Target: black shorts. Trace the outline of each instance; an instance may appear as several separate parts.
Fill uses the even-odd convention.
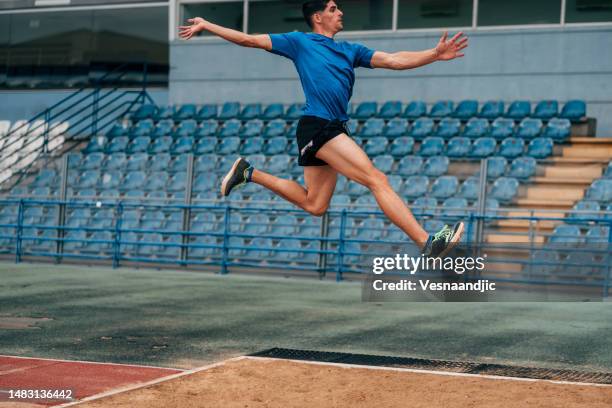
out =
[[[301,166],[320,166],[327,165],[326,162],[315,157],[316,154],[321,147],[330,140],[343,133],[349,134],[344,122],[337,120],[327,120],[313,116],[304,116],[299,120],[296,133],[298,148],[298,164]]]

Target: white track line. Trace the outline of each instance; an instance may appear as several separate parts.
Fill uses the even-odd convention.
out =
[[[238,361],[245,359],[245,356],[241,356],[233,358],[209,365],[201,367],[164,377],[153,380],[143,383],[127,386],[87,397],[78,401],[55,406],[55,408],[61,408],[75,406],[87,402],[100,399],[118,394],[143,388],[160,383],[206,370],[224,365],[229,362]]]
[[[422,374],[429,374],[449,376],[469,377],[482,378],[497,380],[506,380],[532,382],[543,381],[558,384],[587,386],[612,387],[612,384],[585,383],[579,382],[564,381],[541,379],[537,379],[516,377],[489,375],[481,374],[461,373],[442,371],[426,370],[406,368],[363,365],[339,363],[285,359],[272,358],[268,357],[246,356],[247,359],[274,361],[287,361],[317,365],[325,365],[357,369],[361,368],[391,371],[408,372]]]
[[[85,364],[108,365],[125,367],[146,368],[151,368],[165,370],[170,370],[187,371],[184,369],[144,365],[125,364],[117,363],[97,362],[93,361],[72,360],[54,359],[48,358],[28,357],[5,355],[0,355],[0,357],[20,359],[49,361],[60,362],[76,363]]]

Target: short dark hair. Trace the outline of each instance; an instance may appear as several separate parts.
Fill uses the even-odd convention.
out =
[[[313,28],[311,18],[315,13],[323,11],[327,6],[327,4],[332,0],[310,0],[312,1],[307,1],[303,3],[302,8],[303,15],[306,22],[310,28]]]

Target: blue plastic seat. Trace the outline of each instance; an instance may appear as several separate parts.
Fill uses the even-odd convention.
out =
[[[160,106],[152,117],[155,121],[159,121],[167,119],[172,119],[175,113],[174,108],[174,106]]]
[[[246,256],[250,258],[254,259],[258,261],[263,261],[268,259],[274,255],[271,250],[273,247],[273,243],[271,239],[262,237],[255,237],[250,243],[249,248],[246,252]]]
[[[521,139],[514,137],[508,137],[501,142],[499,154],[504,157],[509,158],[514,158],[519,156],[523,154],[524,148],[524,143],[523,139]]]
[[[519,101],[515,101],[511,103],[505,116],[514,120],[521,120],[526,117],[530,116],[531,112],[531,105],[529,101],[521,100]]]
[[[513,177],[519,179],[527,179],[535,175],[537,162],[533,157],[524,156],[516,158],[512,161],[509,172],[508,171],[508,176]]]
[[[455,109],[453,115],[455,117],[464,120],[468,120],[469,118],[476,117],[478,113],[478,101],[474,100],[464,100],[459,103]]]
[[[581,243],[584,241],[580,231],[579,227],[575,225],[561,224],[554,228],[552,235],[548,238],[550,243],[561,244],[574,244]]]
[[[472,117],[467,123],[462,134],[462,136],[470,138],[476,138],[486,136],[489,132],[489,123],[487,119]]]
[[[388,119],[394,118],[400,116],[402,112],[402,103],[399,101],[388,101],[383,104],[378,114],[378,117]]]
[[[217,153],[221,155],[228,155],[237,153],[240,145],[240,138],[236,137],[228,137],[224,138],[221,138],[217,149]]]
[[[131,141],[126,150],[130,154],[139,153],[143,153],[148,151],[149,145],[151,142],[151,138],[147,136],[138,136]]]
[[[529,156],[537,158],[546,158],[552,155],[553,151],[554,143],[552,139],[547,137],[537,137],[531,141],[528,146],[527,153]]]
[[[172,145],[173,141],[172,137],[168,136],[157,138],[154,139],[149,148],[149,154],[155,154],[164,153],[169,151]]]
[[[468,213],[468,202],[466,198],[458,197],[451,197],[444,200],[442,204],[442,216],[452,219],[454,221],[466,217]],[[444,221],[448,222],[451,220],[446,220]]]
[[[196,116],[196,120],[201,121],[212,119],[216,118],[218,113],[218,106],[215,104],[204,104],[206,105],[202,105]]]
[[[293,139],[297,138],[296,137],[297,126],[299,122],[297,121],[293,121],[295,122],[292,122],[288,129],[287,129],[285,134],[288,138]]]
[[[349,181],[347,185],[347,190],[346,188],[347,193],[351,196],[359,196],[368,193],[368,189],[364,186],[363,185],[356,182],[350,181]]]
[[[367,141],[364,148],[365,152],[368,156],[374,156],[382,154],[386,151],[388,143],[388,139],[381,136],[371,138]]]
[[[428,178],[425,176],[421,176],[415,175],[407,178],[404,183],[402,191],[402,195],[410,199],[412,199],[426,195],[428,190],[429,182]]]
[[[546,120],[558,115],[558,102],[555,100],[545,100],[538,103],[535,108],[533,115],[533,117]]]
[[[365,240],[373,241],[371,240],[379,240],[383,234],[385,229],[384,221],[379,218],[366,218],[358,227],[354,229],[354,233],[352,236],[354,239],[366,241]]]
[[[78,168],[80,168],[81,163],[83,158],[83,154],[76,152],[72,152],[67,154],[68,168],[70,170]]]
[[[192,188],[194,192],[200,192],[213,191],[217,185],[216,181],[216,177],[212,176],[209,174],[201,174],[194,178]]]
[[[351,199],[349,195],[347,194],[334,194],[331,199],[330,204],[330,206],[335,207],[346,207],[350,205],[351,203]],[[347,190],[351,187],[349,187],[345,190]],[[358,184],[356,183],[351,183],[354,184]]]
[[[498,118],[493,121],[491,127],[490,136],[498,140],[504,139],[510,137],[514,135],[514,122],[512,119],[504,118]]]
[[[119,122],[115,122],[107,132],[105,135],[108,139],[111,139],[115,137],[123,136],[127,136],[128,132],[128,130],[124,125],[123,123]]]
[[[106,190],[118,188],[121,183],[122,177],[122,172],[118,171],[109,171],[102,174],[99,180],[99,184],[98,185],[101,189]]]
[[[279,241],[275,248],[280,251],[273,251],[273,257],[280,261],[287,260],[293,261],[302,258],[301,247],[300,241],[295,239],[284,239]]]
[[[343,176],[340,174],[338,174],[336,184],[335,193],[340,193],[345,192],[348,182],[347,178]]]
[[[276,235],[289,236],[296,234],[298,230],[298,223],[297,218],[293,215],[283,215],[277,216],[275,220],[271,224],[271,228],[272,234]]]
[[[496,199],[501,202],[505,203],[510,201],[517,195],[519,184],[518,180],[514,178],[508,177],[498,177],[493,184],[490,193],[491,197]]]
[[[587,244],[608,244],[610,230],[609,226],[600,225],[590,226],[585,236]]]
[[[135,170],[143,170],[147,167],[149,158],[148,154],[144,153],[137,153],[130,156],[128,162],[127,160],[126,170],[130,171]]]
[[[412,204],[411,209],[414,214],[418,216],[431,215],[435,214],[438,203],[436,199],[432,197],[423,196],[417,198]]]
[[[167,153],[161,153],[152,157],[151,161],[149,162],[149,166],[148,170],[152,172],[155,171],[163,171],[167,170],[170,165],[171,159],[172,157]]]
[[[296,140],[294,138],[293,140],[289,140],[287,149],[287,153],[293,157],[297,157],[299,153],[298,149],[298,145]],[[301,168],[300,171],[301,173]]]
[[[303,109],[305,105],[302,103],[294,103],[289,106],[285,114],[285,119],[288,120],[295,120],[299,119],[302,115],[303,113]]]
[[[486,101],[482,106],[479,116],[486,119],[492,120],[499,117],[503,116],[504,112],[505,106],[503,101]]]
[[[86,155],[83,160],[81,164],[81,170],[96,170],[100,169],[105,158],[105,155],[102,153],[91,153]]]
[[[119,153],[114,153],[106,157],[103,166],[104,169],[108,171],[113,170],[122,170],[126,167],[127,161],[127,157],[125,153],[117,152]]]
[[[225,103],[224,103],[219,114],[219,119],[226,120],[239,117],[240,111],[240,103],[238,102],[227,102]]]
[[[183,104],[177,110],[175,106],[175,113],[173,119],[178,122],[186,120],[192,119],[196,117],[197,111],[196,105],[192,104]]]
[[[447,145],[446,151],[446,155],[450,157],[465,157],[469,155],[471,151],[471,143],[469,138],[459,136],[454,138],[450,139]]]
[[[170,119],[164,119],[157,123],[157,124],[150,134],[153,139],[158,138],[166,136],[172,136],[174,127],[174,122]]]
[[[203,173],[214,171],[217,165],[218,157],[216,154],[205,154],[200,156],[195,159],[194,167],[196,172]]]
[[[174,157],[170,164],[166,169],[168,171],[172,173],[181,172],[186,172],[188,168],[188,160],[189,155],[188,153],[184,153]]]
[[[201,137],[214,136],[217,134],[219,125],[217,121],[218,120],[210,119],[202,122],[200,126],[196,131],[196,137],[201,138]]]
[[[263,131],[263,136],[266,138],[270,138],[278,136],[282,136],[285,135],[286,124],[285,120],[281,119],[275,119],[268,122]]]
[[[125,152],[127,148],[129,142],[129,138],[126,136],[121,136],[119,137],[114,138],[105,146],[105,150],[107,154],[118,152]]]
[[[439,123],[434,135],[447,139],[451,138],[458,135],[460,128],[461,124],[459,119],[453,118],[443,118]]]
[[[364,138],[375,137],[382,135],[385,124],[384,120],[380,118],[373,118],[368,119],[357,135]]]
[[[432,185],[430,193],[432,197],[439,198],[446,198],[451,196],[455,194],[457,190],[458,184],[458,179],[454,176],[441,176],[435,180],[435,181]]]
[[[152,119],[156,114],[158,109],[155,105],[149,104],[142,104],[136,111],[132,116],[131,119],[135,121],[138,121],[146,119]]]
[[[161,190],[165,190],[165,188],[169,178],[169,174],[165,171],[157,171],[150,173],[147,179],[146,184],[142,187],[148,191]]]
[[[602,202],[607,202],[612,201],[612,179],[596,179],[587,190],[586,197],[591,200],[596,200]]]
[[[247,155],[256,154],[261,152],[264,145],[264,139],[261,137],[254,137],[245,140],[242,145],[239,152],[243,155]]]
[[[279,136],[269,139],[264,148],[264,154],[271,156],[274,155],[280,154],[285,152],[287,147],[288,142],[286,137],[282,136]]]
[[[403,183],[403,178],[399,175],[389,175],[387,178],[390,185],[393,190],[397,192],[401,190]],[[368,194],[368,196],[373,197],[372,195]]]
[[[387,173],[391,172],[393,166],[394,160],[393,162],[393,157],[389,155],[378,155],[380,156],[376,156],[373,160],[373,164],[377,169],[386,174]]]
[[[260,136],[262,132],[264,125],[263,121],[259,119],[252,119],[246,122],[240,133],[241,136],[245,138]]]
[[[418,140],[421,140],[428,136],[432,134],[434,126],[434,121],[430,118],[419,118],[413,123],[409,133],[409,135],[413,137]]]
[[[488,178],[497,178],[505,174],[507,163],[507,159],[503,157],[499,156],[488,157],[487,174]]]
[[[266,157],[262,154],[252,154],[254,155],[250,155],[245,159],[255,168],[265,168]]]
[[[214,170],[216,173],[221,174],[226,174],[230,169],[235,161],[236,158],[232,155],[233,156],[220,156],[220,157]]]
[[[199,139],[194,149],[194,153],[197,155],[201,155],[215,152],[217,145],[217,137],[205,137],[200,139]]]
[[[359,104],[354,114],[351,116],[357,119],[367,119],[375,116],[378,110],[378,106],[376,102],[363,102]]]
[[[242,125],[240,120],[236,119],[230,119],[224,123],[219,132],[220,137],[229,137],[238,136]]]
[[[494,154],[497,146],[496,140],[491,137],[481,137],[477,139],[473,143],[470,154],[473,157],[482,158],[490,156]]]
[[[439,101],[434,104],[429,112],[429,116],[435,118],[440,118],[450,116],[452,115],[454,108],[454,102],[447,100],[443,101]]]
[[[560,115],[561,119],[562,118],[568,119],[573,122],[580,122],[586,120],[586,104],[584,100],[570,100],[564,105]]]
[[[180,171],[171,176],[168,181],[166,185],[166,190],[169,192],[174,192],[185,191],[187,184],[187,173],[184,171]]]
[[[102,136],[95,137],[91,137],[87,145],[83,151],[85,154],[105,151],[106,148],[109,143],[107,138]],[[119,138],[119,136],[116,137]],[[111,139],[114,140],[116,139]]]
[[[568,222],[577,221],[582,223],[587,222],[594,219],[603,218],[603,215],[600,213],[601,209],[600,203],[598,201],[590,200],[583,200],[578,202],[573,206],[572,211],[576,211],[579,213],[570,213]]]
[[[437,177],[442,175],[446,173],[448,169],[450,162],[449,158],[445,156],[432,156],[427,159],[425,163],[423,168],[423,172],[426,176],[433,177]]]
[[[81,189],[88,188],[95,188],[97,185],[100,177],[100,173],[96,170],[89,170],[82,172],[80,176],[77,181],[76,186]]]
[[[188,153],[192,152],[194,143],[194,138],[192,137],[184,136],[177,139],[174,143],[171,148],[171,154],[177,154]]]
[[[357,119],[350,119],[345,123],[347,131],[348,129],[349,135],[353,136],[358,134],[359,122]]]
[[[543,125],[541,119],[529,118],[524,118],[519,124],[516,134],[516,136],[521,138],[528,139],[532,139],[538,136],[541,132]]]
[[[389,152],[392,156],[397,157],[403,157],[412,153],[414,145],[414,139],[411,137],[403,136],[397,138],[393,140],[389,148]]]
[[[268,216],[264,214],[255,214],[248,217],[245,222],[244,233],[252,235],[263,235],[268,233],[269,229],[270,221]]]
[[[251,103],[246,105],[245,105],[242,110],[239,117],[243,120],[248,120],[255,119],[260,117],[262,113],[262,107],[261,103]]]
[[[542,134],[545,137],[549,137],[555,141],[562,142],[566,141],[570,137],[571,133],[571,123],[569,119],[552,118],[548,122]]]
[[[421,117],[426,116],[427,112],[427,108],[424,101],[412,101],[407,105],[405,111],[404,109],[403,117],[410,119],[417,119]]]
[[[284,154],[278,154],[280,155],[275,155],[270,158],[267,163],[267,170],[272,173],[276,174],[284,172],[286,168],[288,168],[291,159],[288,155]]]
[[[130,129],[129,134],[130,138],[135,138],[141,136],[150,136],[155,126],[154,122],[150,119],[146,119],[138,122]]]
[[[121,186],[121,190],[127,190],[138,189],[143,188],[146,180],[146,174],[142,171],[130,171],[125,176]]]
[[[419,156],[404,156],[399,162],[398,166],[397,173],[403,176],[409,176],[421,174],[421,170],[423,165],[423,158]]]
[[[152,257],[163,250],[163,249],[159,244],[163,242],[163,238],[161,234],[155,233],[148,233],[143,235],[139,240],[139,244],[137,249],[137,253],[139,257],[151,258]]]
[[[419,151],[419,155],[424,156],[430,156],[439,155],[443,154],[444,150],[444,140],[440,137],[435,137],[431,136],[425,138],[421,144]]]
[[[174,133],[174,137],[194,136],[198,128],[198,125],[196,121],[192,119],[187,119],[182,121],[176,129]]]
[[[392,139],[404,136],[408,130],[408,119],[396,117],[390,120],[389,120],[387,124],[383,130],[383,135],[388,138]]]
[[[284,113],[284,108],[282,104],[278,103],[275,103],[267,105],[261,117],[265,120],[272,120],[277,119],[282,117]]]
[[[472,176],[464,181],[461,185],[457,194],[458,197],[461,197],[471,201],[478,199],[480,181],[478,177]]]

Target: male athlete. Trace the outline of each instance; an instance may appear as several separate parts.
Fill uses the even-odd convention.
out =
[[[447,225],[440,231],[430,236],[418,223],[407,206],[391,187],[384,173],[375,168],[366,154],[349,136],[344,123],[348,120],[347,109],[354,85],[354,67],[400,70],[415,68],[437,61],[445,61],[464,56],[460,51],[467,47],[467,38],[460,32],[449,40],[445,31],[434,49],[415,52],[407,51],[392,53],[371,50],[360,44],[334,40],[334,36],[343,29],[343,13],[334,0],[306,1],[302,7],[305,20],[312,29],[311,33],[293,32],[282,34],[251,35],[217,25],[198,17],[187,20],[190,25],[178,27],[180,37],[187,40],[200,31],[207,31],[241,46],[262,49],[292,60],[298,72],[306,99],[305,107],[297,128],[297,140],[299,151],[298,164],[304,167],[305,188],[294,181],[282,179],[253,168],[244,158],[238,158],[222,182],[221,193],[226,197],[235,187],[251,182],[261,185],[313,215],[320,216],[326,212],[335,188],[338,173],[368,188],[387,217],[416,243],[426,256],[442,257],[460,240],[465,226],[461,221],[451,228]]]

